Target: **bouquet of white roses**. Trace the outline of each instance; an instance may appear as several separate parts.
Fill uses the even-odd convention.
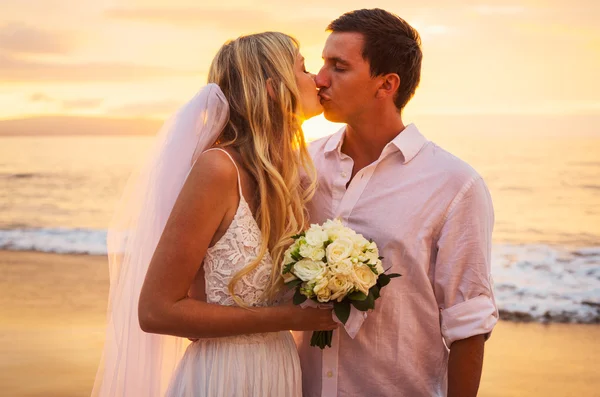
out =
[[[385,274],[377,245],[336,220],[327,220],[323,225],[312,225],[308,230],[294,237],[294,242],[285,253],[282,269],[282,274],[285,284],[291,288],[296,288],[293,300],[298,306],[309,298],[319,303],[333,303],[334,312],[340,321],[345,324],[350,315],[351,305],[362,312],[375,308],[375,300],[380,297],[380,289],[387,285],[392,278],[401,276],[397,274]],[[332,331],[314,331],[311,340],[311,346],[318,346],[322,349],[326,346],[331,347]]]

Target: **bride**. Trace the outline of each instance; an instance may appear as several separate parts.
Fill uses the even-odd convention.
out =
[[[307,227],[304,205],[314,192],[315,173],[305,145],[300,121],[322,112],[313,75],[305,70],[303,58],[294,39],[282,33],[268,32],[241,37],[227,43],[219,50],[210,67],[208,84],[163,127],[147,164],[129,184],[108,236],[111,287],[107,333],[103,356],[92,395],[109,397],[166,396],[298,397],[302,396],[300,367],[295,345],[289,330],[328,330],[337,327],[330,310],[305,309],[289,304],[280,304],[282,293],[280,269],[283,253],[293,236]],[[301,184],[300,170],[311,176]],[[185,350],[186,338],[194,340]]]

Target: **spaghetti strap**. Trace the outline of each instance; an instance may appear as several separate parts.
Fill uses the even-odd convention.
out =
[[[238,184],[238,188],[241,200],[242,199],[244,199],[241,186],[241,181],[239,169],[235,161],[231,155],[228,152],[221,148],[212,148],[207,150],[203,153],[205,153],[212,150],[218,150],[225,153],[229,158],[232,162],[236,169],[237,175]]]

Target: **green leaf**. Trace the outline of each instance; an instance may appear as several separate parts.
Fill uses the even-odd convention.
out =
[[[348,298],[353,301],[363,301],[367,299],[367,294],[366,296],[363,292],[357,291],[354,292],[348,295]]]
[[[307,297],[301,293],[299,289],[297,289],[295,293],[293,298],[293,302],[295,305],[299,305],[306,301]]]
[[[374,265],[368,264],[368,260],[367,262],[364,262],[366,266],[368,266],[372,272],[376,275],[378,275],[378,273],[376,269],[376,265]]]
[[[283,269],[282,274],[286,274],[291,272],[292,267],[294,266],[296,262],[292,262],[284,266]]]
[[[305,232],[301,232],[301,233],[295,235],[291,237],[292,239],[296,240],[300,238],[305,236]]]
[[[368,307],[371,309],[375,309],[375,299],[376,299],[374,295],[373,289],[371,289],[370,288],[368,297],[366,301],[368,302],[370,306]]]
[[[345,325],[349,317],[351,308],[349,300],[344,299],[340,302],[334,302],[334,311],[339,320]]]
[[[289,289],[291,289],[296,287],[301,284],[302,284],[303,281],[300,279],[295,279],[285,284]]]
[[[402,277],[401,276],[403,275],[399,274],[394,273],[386,275],[391,279],[392,278]]]
[[[331,344],[333,331],[314,331],[311,337],[310,345],[313,346],[319,347],[319,348],[324,350],[325,346],[331,347]]]
[[[361,301],[351,301],[351,304],[357,309],[361,311],[367,311],[374,308],[374,295],[370,293],[369,294],[365,300]]]
[[[378,299],[380,296],[380,290],[378,286],[376,285],[372,287],[371,288],[369,291],[371,295],[372,292],[374,299]]]
[[[291,257],[296,261],[299,261],[303,259],[303,257],[298,253],[300,252],[295,251],[291,253]]]
[[[380,288],[382,288],[389,284],[390,280],[391,280],[388,274],[383,273],[378,277],[377,281],[377,285],[378,284]]]

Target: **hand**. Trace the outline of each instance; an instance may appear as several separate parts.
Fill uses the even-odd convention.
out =
[[[291,328],[289,329],[296,331],[323,331],[334,330],[338,328],[339,324],[333,320],[333,309],[304,308],[304,309],[292,303],[281,306],[281,309],[286,311],[286,314],[290,320]]]

